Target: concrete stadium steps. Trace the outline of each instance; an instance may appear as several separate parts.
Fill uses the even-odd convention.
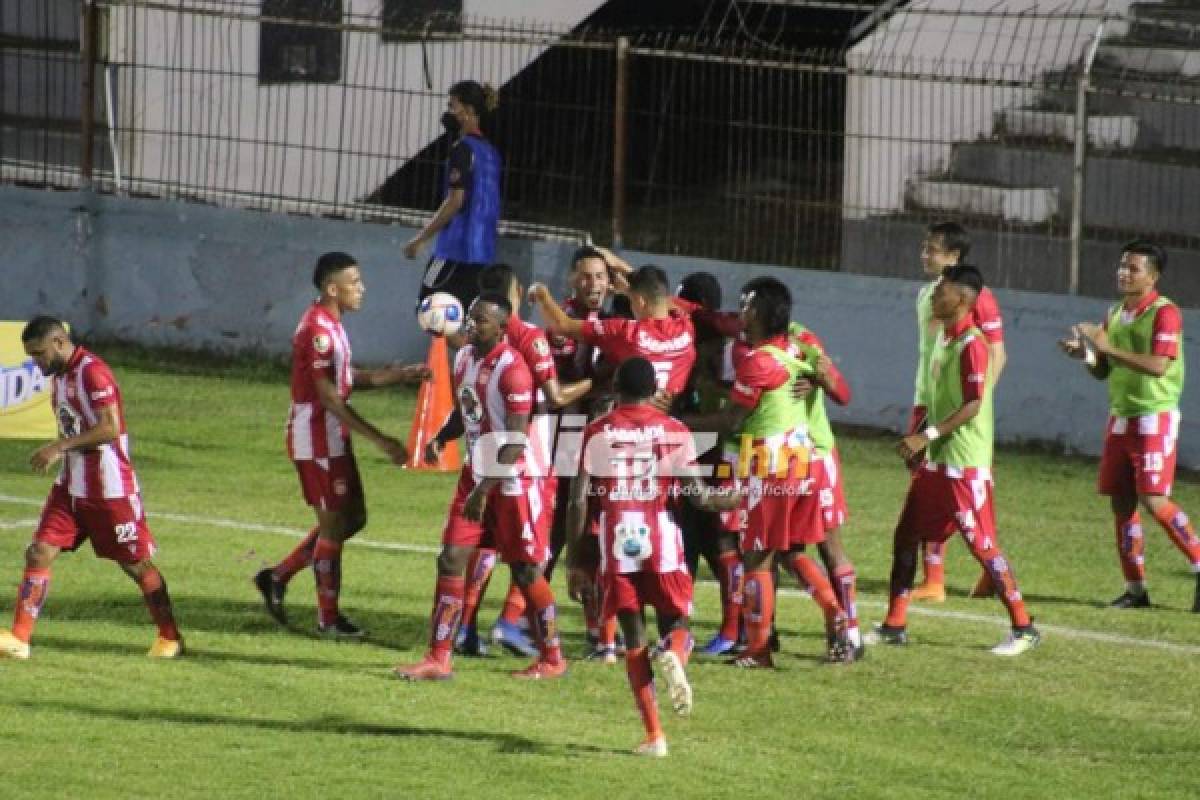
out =
[[[1170,233],[1195,236],[1200,230],[1200,159],[1186,163],[1135,152],[1089,153],[1086,170],[1085,219],[1090,226],[1135,229],[1156,233]],[[1073,203],[1073,152],[1068,148],[1053,149],[1034,145],[1019,146],[999,141],[966,143],[955,146],[951,159],[951,173],[956,181],[990,183],[1000,174],[1012,182],[1054,189],[1064,215]]]
[[[1150,40],[1164,44],[1177,44],[1185,46],[1200,46],[1200,4],[1183,2],[1135,2],[1130,7],[1131,20],[1128,31],[1129,38]]]
[[[951,178],[915,180],[906,188],[906,202],[909,207],[934,211],[991,216],[1013,223],[1030,225],[1047,222],[1059,213],[1059,193],[1057,189],[1037,186],[998,186]]]
[[[997,112],[994,119],[995,130],[1019,137],[1038,137],[1074,142],[1076,137],[1074,112],[1064,110],[1008,109]],[[1090,115],[1087,120],[1087,136],[1089,145],[1099,148],[1127,150],[1133,148],[1138,137],[1140,117],[1130,114]]]

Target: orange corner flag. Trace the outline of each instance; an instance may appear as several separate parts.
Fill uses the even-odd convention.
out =
[[[407,442],[409,453],[407,468],[440,471],[456,471],[462,466],[457,441],[448,442],[435,466],[424,463],[424,450],[450,415],[454,409],[447,344],[444,336],[432,336],[426,363],[431,372],[431,378],[420,385],[411,428]]]

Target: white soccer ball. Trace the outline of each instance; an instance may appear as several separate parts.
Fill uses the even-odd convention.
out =
[[[462,326],[464,319],[464,312],[461,304],[455,296],[444,292],[438,292],[428,296],[419,304],[417,316],[418,323],[424,331],[437,335],[447,335],[457,333]]]

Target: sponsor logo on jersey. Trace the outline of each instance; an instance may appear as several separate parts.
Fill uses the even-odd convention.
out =
[[[317,353],[324,354],[328,353],[332,346],[332,341],[329,335],[320,332],[313,337],[313,346]]]

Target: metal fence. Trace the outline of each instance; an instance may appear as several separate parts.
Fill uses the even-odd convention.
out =
[[[298,212],[395,220],[426,215],[441,200],[441,167],[449,144],[437,125],[449,84],[469,76],[502,86],[500,107],[484,126],[504,157],[503,198],[505,219],[592,231],[597,239],[651,252],[911,276],[916,242],[929,219],[964,218],[995,268],[997,286],[1092,292],[1089,248],[1145,233],[1200,261],[1200,8],[1140,3],[1119,17],[1101,0],[1049,4],[960,0],[911,3],[803,2],[764,4],[712,1],[702,23],[685,30],[651,31],[477,19],[451,15],[404,16],[383,0],[212,0],[190,3],[147,0],[8,0],[0,13],[0,181],[70,186]]]

